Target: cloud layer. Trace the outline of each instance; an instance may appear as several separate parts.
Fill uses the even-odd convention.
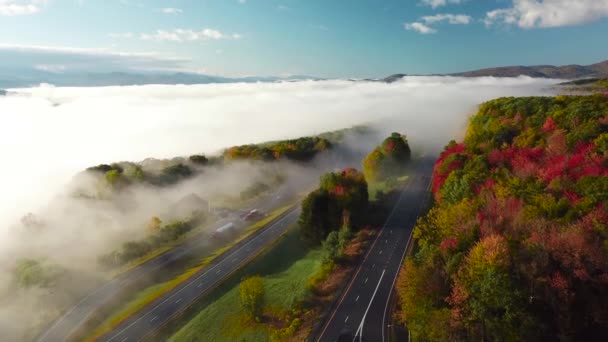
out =
[[[496,9],[487,13],[484,22],[489,26],[496,24],[516,25],[524,29],[537,28],[544,28],[579,25],[595,21],[608,16],[608,0],[513,0],[513,5],[509,8]]]
[[[159,30],[154,33],[144,33],[139,36],[143,40],[165,41],[176,42],[199,41],[211,40],[238,39],[242,37],[240,34],[228,34],[215,29],[206,28],[198,31],[189,29]]]
[[[425,5],[431,6],[433,8],[442,7],[440,6],[445,6],[448,4],[458,4],[464,2],[464,0],[422,0],[421,3]]]
[[[189,68],[190,59],[164,55],[152,52],[127,52],[104,48],[88,48],[30,45],[0,44],[0,71],[5,75],[15,74],[23,77],[28,76],[23,74],[24,70],[34,68],[38,70],[51,69],[57,70],[57,66],[61,69],[67,71],[87,71],[104,72],[142,70],[184,70]],[[134,37],[131,33],[124,37]],[[41,69],[36,66],[46,66]]]
[[[148,157],[167,157],[217,151],[226,146],[307,135],[372,122],[386,130],[400,130],[409,135],[415,149],[422,146],[438,148],[461,133],[468,115],[474,112],[476,104],[498,96],[540,94],[542,88],[553,81],[524,78],[508,79],[481,78],[475,79],[428,77],[411,77],[395,83],[334,81],[310,82],[177,86],[144,86],[89,88],[57,88],[50,86],[18,90],[17,94],[0,98],[0,112],[4,113],[0,131],[0,153],[6,162],[0,180],[0,228],[29,211],[33,211],[61,189],[75,173],[91,165],[124,160],[142,160]]]
[[[41,8],[47,4],[48,0],[0,0],[0,16],[12,16],[33,14],[39,12]]]

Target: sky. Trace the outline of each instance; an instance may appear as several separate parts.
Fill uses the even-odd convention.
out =
[[[73,71],[183,71],[226,76],[269,76],[308,75],[322,77],[382,77],[397,73],[420,74],[456,72],[501,65],[568,64],[589,64],[608,59],[608,44],[603,44],[608,28],[608,0],[303,0],[0,0],[0,66],[13,69],[30,68],[46,72],[63,73]]]

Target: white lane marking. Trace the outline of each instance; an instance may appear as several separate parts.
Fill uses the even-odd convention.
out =
[[[367,276],[364,282],[364,284],[367,283],[368,279],[368,278]]]
[[[413,231],[412,229],[409,236],[405,247],[402,254],[401,259],[398,270],[395,274],[391,287],[391,290],[389,291],[389,295],[386,302],[382,320],[382,342],[386,341],[385,336],[385,327],[384,322],[386,322],[386,316],[388,309],[389,303],[392,296],[393,290],[400,270],[401,270],[408,247],[412,237]],[[422,205],[419,204],[416,216],[417,217],[419,216],[422,208]],[[431,185],[429,182],[429,187]],[[428,192],[428,186],[427,189]]]
[[[388,241],[388,239],[385,239],[385,243],[389,242]]]
[[[128,337],[127,337],[122,340],[120,341],[123,342],[124,342],[128,340]]]
[[[344,322],[345,323],[348,321],[349,317],[350,316],[347,316]]]
[[[356,303],[360,297],[358,294],[355,300]]]
[[[198,288],[199,288],[204,284],[202,282],[198,284],[197,287]]]
[[[154,322],[158,317],[159,316],[154,316],[150,321],[150,322]]]
[[[382,249],[379,253],[380,256],[383,252]]]
[[[245,248],[245,247],[254,242],[271,231],[272,227],[277,225],[281,222],[289,218],[293,213],[297,213],[297,210],[293,210],[287,214],[282,218],[267,228],[261,233],[237,249],[229,253],[231,255],[226,258],[220,261],[215,265],[211,267],[184,286],[175,293],[170,296],[154,307],[145,314],[137,319],[126,327],[113,336],[106,341],[110,342],[119,337],[123,333],[139,322],[142,319],[147,316],[154,311],[159,307],[175,297],[182,291],[190,286],[195,282],[199,280],[208,273],[219,266],[221,266],[223,262]]]
[[[372,266],[372,268],[375,268],[375,262]]]
[[[178,304],[182,301],[181,297],[180,299],[179,299],[174,303]]]
[[[231,261],[236,262],[239,260],[237,258],[232,258],[234,259]]]
[[[221,271],[221,269],[218,269],[216,272],[216,274],[219,274]]]
[[[378,282],[374,292],[371,298],[367,308],[364,314],[358,329],[353,340],[353,342],[356,340],[357,336],[361,336],[360,340],[362,339],[363,333],[363,327],[366,316],[371,306],[384,275],[386,271],[386,269],[384,269]]]

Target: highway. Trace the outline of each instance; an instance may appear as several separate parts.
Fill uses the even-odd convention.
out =
[[[247,241],[221,256],[208,266],[137,314],[132,316],[107,335],[103,336],[100,341],[115,341],[119,342],[138,341],[149,338],[160,328],[181,312],[193,304],[202,296],[208,293],[248,261],[263,251],[266,246],[280,237],[292,224],[296,222],[301,210],[298,206],[278,220],[266,227],[263,231]]]
[[[207,234],[199,234],[194,238],[147,262],[125,273],[120,275],[96,289],[69,310],[49,327],[37,340],[39,342],[58,342],[69,341],[74,333],[85,324],[90,317],[105,303],[120,293],[123,288],[132,284],[141,278],[152,273],[165,266],[170,264],[174,261],[178,260],[195,249],[210,244],[209,238]],[[259,207],[262,211],[269,211],[273,208],[277,207],[283,199],[276,196],[271,196],[271,198],[266,200],[264,204]],[[215,223],[208,229],[211,231],[237,218],[226,218]]]
[[[390,318],[389,305],[397,275],[401,267],[413,228],[420,213],[427,202],[429,194],[428,190],[432,165],[431,161],[425,161],[410,178],[406,186],[402,191],[388,218],[367,253],[348,286],[340,298],[336,307],[314,341],[387,341],[387,327]]]

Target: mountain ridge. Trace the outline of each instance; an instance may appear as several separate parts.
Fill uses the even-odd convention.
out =
[[[574,79],[585,78],[608,78],[608,60],[597,63],[588,65],[582,65],[572,64],[560,66],[548,65],[520,66],[511,66],[495,67],[479,69],[462,72],[446,74],[442,74],[442,76],[479,77],[489,76],[498,77],[509,77],[526,76],[540,78]],[[388,76],[382,80],[391,83],[408,75],[399,73]]]

